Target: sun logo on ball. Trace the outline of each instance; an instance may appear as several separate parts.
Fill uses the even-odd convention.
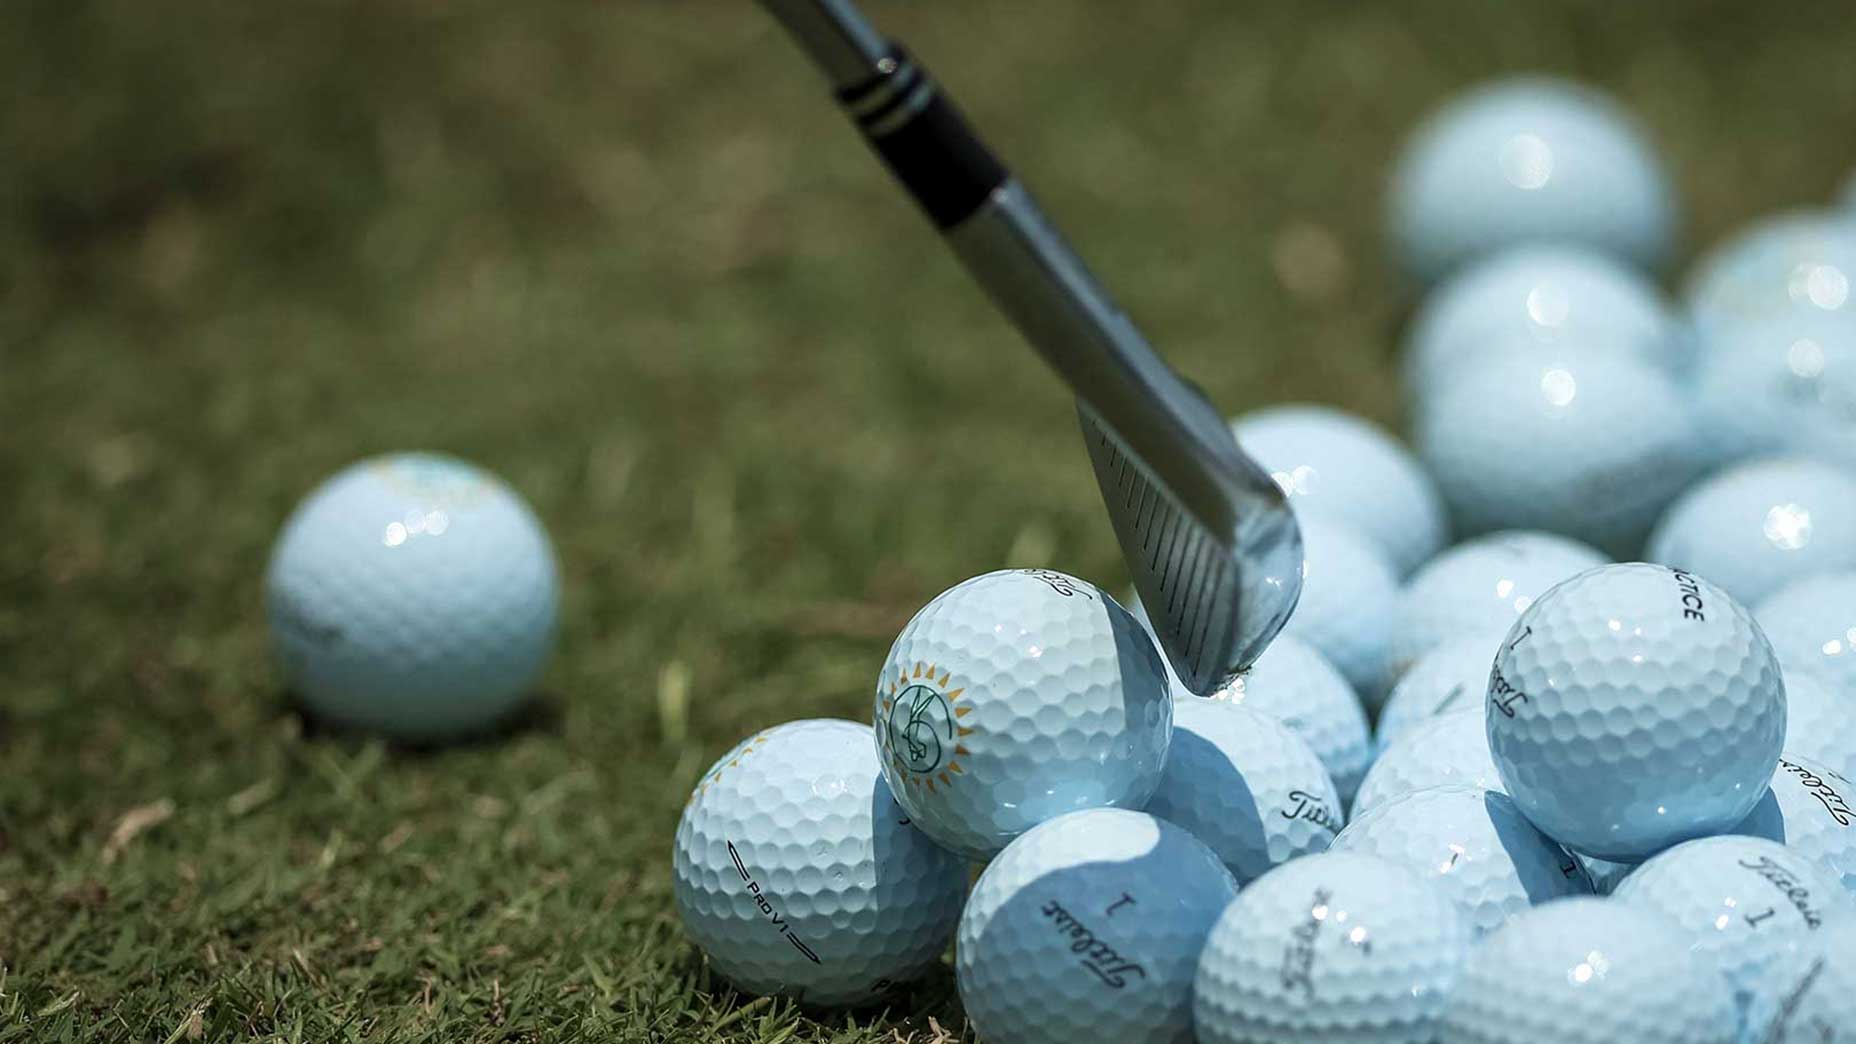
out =
[[[965,688],[947,689],[952,673],[918,661],[911,671],[907,666],[898,669],[895,677],[879,687],[880,727],[877,731],[882,753],[909,787],[923,787],[932,794],[938,784],[951,787],[955,777],[966,772],[958,758],[971,753],[960,741],[976,731],[960,723],[973,709],[971,704],[960,704]]]

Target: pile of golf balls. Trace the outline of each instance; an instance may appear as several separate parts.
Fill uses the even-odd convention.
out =
[[[1139,613],[1085,580],[1049,569],[1004,569],[955,584],[925,604],[875,667],[869,723],[801,722],[757,732],[697,782],[674,847],[678,908],[713,972],[735,988],[827,1007],[881,1001],[923,974],[953,975],[972,1033],[989,1042],[1387,1042],[1856,1040],[1856,337],[1856,218],[1821,211],[1762,222],[1702,257],[1678,299],[1660,288],[1678,246],[1674,192],[1647,134],[1615,103],[1591,89],[1532,78],[1487,85],[1446,106],[1416,131],[1390,182],[1390,235],[1410,283],[1430,287],[1403,336],[1414,449],[1373,420],[1305,402],[1254,410],[1233,420],[1233,435],[1286,491],[1304,537],[1303,596],[1275,646],[1206,699],[1184,690]]]

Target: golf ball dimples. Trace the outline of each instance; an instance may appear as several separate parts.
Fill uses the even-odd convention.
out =
[[[1815,673],[1850,699],[1856,699],[1856,569],[1809,577],[1791,583],[1759,604],[1756,614],[1782,661],[1790,669]]]
[[[1329,851],[1357,852],[1380,857],[1437,881],[1476,934],[1486,933],[1531,905],[1571,895],[1591,894],[1591,886],[1580,866],[1563,849],[1532,826],[1506,794],[1469,786],[1447,785],[1412,792],[1360,813],[1336,838]]]
[[[1737,327],[1732,336],[1719,338],[1716,348],[1703,357],[1692,388],[1693,410],[1703,449],[1712,463],[1728,463],[1763,454],[1796,454],[1846,467],[1856,460],[1856,316],[1789,315]]]
[[[1165,772],[1145,810],[1187,830],[1213,848],[1240,884],[1250,882],[1277,864],[1327,848],[1344,823],[1344,807],[1319,759],[1303,740],[1270,716],[1226,701],[1191,697],[1176,699],[1173,733]]]
[[[1856,687],[1843,693],[1813,672],[1784,667],[1787,701],[1787,727],[1783,748],[1788,754],[1795,754],[1823,764],[1833,771],[1849,779],[1856,779]]]
[[[1733,832],[1770,838],[1811,859],[1856,896],[1856,783],[1824,765],[1789,751],[1782,755],[1770,784],[1770,792]]]
[[[1489,356],[1466,370],[1419,408],[1416,443],[1421,457],[1434,477],[1460,534],[1474,535],[1501,529],[1542,529],[1579,539],[1615,557],[1634,556],[1668,502],[1696,476],[1707,459],[1682,396],[1666,375],[1620,353],[1569,345],[1549,352]]]
[[[1283,631],[1314,646],[1348,681],[1364,704],[1375,706],[1382,702],[1390,680],[1387,676],[1386,641],[1397,591],[1397,577],[1379,546],[1353,528],[1323,515],[1299,518],[1304,541],[1304,579],[1300,600]]]
[[[1467,965],[1443,1015],[1439,1044],[1531,1044],[1548,1040],[1564,1044],[1733,1044],[1738,1038],[1738,1014],[1714,968],[1689,950],[1689,940],[1677,928],[1650,912],[1595,898],[1574,898],[1521,913],[1484,941]]]
[[[1350,813],[1355,816],[1404,794],[1434,786],[1454,784],[1501,790],[1500,778],[1487,747],[1486,730],[1478,702],[1465,709],[1434,718],[1401,737],[1374,764],[1356,796]]]
[[[1795,313],[1856,316],[1856,230],[1845,219],[1827,212],[1795,211],[1767,217],[1750,225],[1707,253],[1695,267],[1682,295],[1703,337],[1704,351],[1738,326]]]
[[[273,550],[265,581],[272,643],[289,687],[308,711],[328,721],[414,741],[442,739],[483,730],[508,714],[529,694],[553,647],[558,603],[558,579],[553,549],[541,525],[520,497],[495,477],[460,460],[435,454],[407,453],[365,460],[342,471],[314,490],[291,514]]]
[[[1263,712],[1281,722],[1307,742],[1325,766],[1343,803],[1350,800],[1373,757],[1364,713],[1348,682],[1312,647],[1292,636],[1279,635],[1245,673],[1211,696]],[[1193,695],[1176,682],[1173,691],[1177,699]]]
[[[1406,388],[1420,399],[1449,379],[1454,368],[1465,360],[1490,350],[1531,350],[1594,337],[1676,377],[1688,368],[1691,339],[1649,278],[1611,257],[1586,249],[1560,245],[1531,244],[1512,248],[1467,266],[1426,297],[1413,321],[1404,356]]]
[[[1117,808],[1075,812],[1046,822],[1019,837],[988,865],[973,888],[960,922],[956,951],[957,982],[967,1015],[980,1039],[1018,1044],[1089,1044],[1094,1041],[1139,1044],[1188,1044],[1192,1038],[1192,983],[1206,933],[1237,892],[1237,885],[1213,851],[1181,827],[1147,814]]]
[[[1155,644],[1130,614],[1092,584],[1049,570],[1006,570],[975,577],[941,594],[915,615],[893,644],[876,686],[874,728],[883,767],[897,799],[924,833],[969,859],[985,860],[1031,826],[1065,812],[1100,806],[1141,807],[1155,789],[1164,766],[1173,711],[1167,676]]]
[[[1535,531],[1502,531],[1471,539],[1440,554],[1407,581],[1398,598],[1387,650],[1393,672],[1400,677],[1431,649],[1447,641],[1483,631],[1504,635],[1515,619],[1552,585],[1609,560],[1590,546],[1559,535]],[[1490,644],[1488,657],[1492,662],[1494,643]]]
[[[1382,756],[1404,736],[1443,715],[1473,709],[1480,713],[1495,652],[1505,637],[1506,631],[1488,631],[1448,641],[1433,648],[1402,676],[1382,710],[1376,735],[1376,747]]]
[[[1200,957],[1194,991],[1195,1026],[1200,1044],[1363,1042],[1429,1041],[1470,949],[1469,932],[1449,899],[1432,883],[1395,864],[1356,853],[1327,852],[1284,864],[1245,888],[1213,926]]]
[[[1668,509],[1651,537],[1645,557],[1703,575],[1743,604],[1753,605],[1790,580],[1816,573],[1856,566],[1856,475],[1828,464],[1797,458],[1769,458],[1743,463],[1715,475],[1690,489]]]
[[[1444,511],[1437,492],[1409,450],[1383,429],[1367,420],[1327,406],[1299,404],[1264,408],[1233,419],[1232,430],[1241,446],[1257,460],[1286,492],[1298,515],[1327,513],[1368,536],[1382,547],[1395,571],[1402,576],[1436,553],[1446,539]]]
[[[677,830],[673,863],[676,905],[688,933],[726,979],[749,993],[789,996],[814,1005],[854,1005],[879,998],[891,985],[919,977],[938,960],[957,925],[967,881],[965,864],[910,826],[881,774],[866,726],[844,720],[803,720],[760,731],[719,759],[696,787]]]
[[[1540,830],[1581,853],[1619,861],[1637,861],[1683,840],[1723,831],[1743,819],[1762,795],[1777,760],[1785,729],[1785,696],[1779,666],[1770,646],[1750,615],[1719,588],[1696,576],[1660,565],[1630,563],[1598,567],[1551,589],[1521,616],[1498,651],[1487,694],[1486,721],[1490,748],[1506,790]]]
[[[1645,268],[1659,267],[1672,251],[1676,221],[1670,179],[1637,125],[1604,94],[1563,81],[1528,77],[1496,81],[1461,95],[1426,120],[1412,136],[1397,164],[1389,196],[1389,231],[1403,268],[1416,279],[1431,282],[1466,260],[1521,242],[1543,241],[1579,244]]]
[[[1856,1040],[1856,922],[1848,922],[1814,933],[1809,954],[1800,966],[1770,1021],[1749,1027],[1746,1039],[1759,1044],[1836,1044]]]
[[[1745,836],[1716,836],[1686,842],[1649,859],[1618,884],[1611,901],[1662,914],[1687,937],[1690,950],[1715,966],[1726,978],[1750,1025],[1760,1025],[1781,996],[1801,956],[1809,952],[1811,932],[1849,918],[1848,899],[1836,881],[1802,854],[1772,840]]]

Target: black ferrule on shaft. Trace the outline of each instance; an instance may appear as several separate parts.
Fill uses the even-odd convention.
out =
[[[872,79],[840,90],[837,97],[883,160],[941,230],[957,227],[985,203],[993,191],[1005,182],[1009,173],[978,138],[924,70],[900,46],[893,47]]]

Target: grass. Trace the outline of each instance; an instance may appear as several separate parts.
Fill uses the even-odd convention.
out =
[[[822,98],[814,73],[746,0],[250,6],[20,0],[0,11],[0,482],[6,491],[0,583],[0,1041],[935,1041],[963,1032],[950,974],[939,973],[890,1011],[814,1017],[728,993],[684,940],[670,903],[669,842],[687,790],[708,761],[754,727],[805,715],[861,716],[887,641],[915,607],[955,580],[1006,564],[1047,564],[1118,586],[1120,569],[1060,387],[970,287]],[[1136,5],[945,2],[873,5],[952,86],[1173,359],[1233,412],[1272,400],[1321,398],[1397,423],[1391,352],[1408,301],[1380,261],[1378,190],[1402,132],[1452,89],[1507,70],[1554,70],[1611,87],[1639,112],[1667,151],[1700,244],[1759,212],[1825,199],[1852,161],[1844,128],[1856,102],[1849,22],[1835,5],[1684,5],[1305,4],[1250,11],[1216,0]],[[510,736],[453,749],[415,752],[309,728],[289,709],[267,662],[259,579],[278,522],[317,479],[359,456],[414,446],[481,461],[524,491],[551,528],[566,574],[564,629],[540,713]]]

